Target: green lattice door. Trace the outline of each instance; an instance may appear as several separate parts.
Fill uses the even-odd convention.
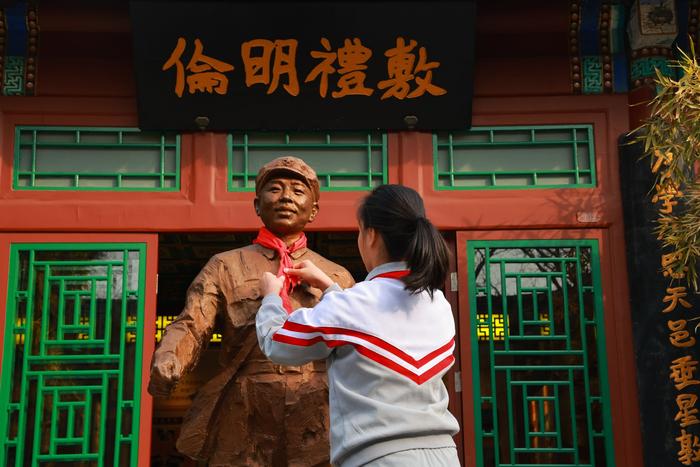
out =
[[[146,245],[141,243],[77,244],[54,243],[50,244],[12,244],[11,249],[0,399],[0,466],[54,465],[137,465],[143,334],[145,257]]]
[[[614,466],[598,249],[596,240],[570,240],[514,241],[467,241],[469,295],[472,330],[472,354],[476,436],[477,466],[492,467],[556,466],[561,467]]]

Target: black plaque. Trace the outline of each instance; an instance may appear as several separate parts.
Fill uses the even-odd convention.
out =
[[[473,78],[474,35],[474,2],[347,2],[341,3],[307,2],[303,3],[172,2],[132,1],[130,9],[138,93],[139,125],[143,130],[191,130],[204,125],[210,130],[292,130],[315,129],[344,130],[363,129],[464,129],[470,127]]]
[[[645,467],[678,466],[682,465],[678,460],[679,443],[676,439],[680,434],[681,428],[678,421],[674,420],[677,411],[676,396],[681,393],[696,393],[697,386],[692,386],[682,391],[677,390],[671,377],[669,367],[674,359],[690,354],[696,361],[698,357],[697,345],[690,348],[680,349],[673,346],[669,340],[670,331],[667,327],[667,320],[682,317],[682,305],[673,313],[665,314],[661,311],[669,304],[662,302],[671,280],[663,277],[660,259],[663,251],[654,231],[660,205],[651,202],[655,177],[651,172],[649,158],[640,159],[644,153],[642,143],[631,144],[632,137],[621,138],[620,153],[620,171],[626,240],[632,324],[633,329]],[[696,322],[690,321],[690,334],[698,338],[692,330]],[[687,431],[695,435],[695,426],[690,426]],[[698,301],[689,295],[688,300],[694,304]]]

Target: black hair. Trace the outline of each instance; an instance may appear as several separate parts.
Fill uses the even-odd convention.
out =
[[[410,269],[410,274],[402,278],[406,289],[412,293],[428,292],[432,296],[435,289],[443,287],[449,270],[449,251],[443,238],[432,223],[426,218],[423,200],[415,190],[402,185],[387,184],[377,187],[364,199],[358,210],[358,216],[363,228],[373,228],[381,235],[391,261],[405,261]]]

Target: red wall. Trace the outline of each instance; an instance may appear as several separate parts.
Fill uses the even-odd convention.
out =
[[[10,190],[14,126],[19,124],[137,126],[135,88],[127,5],[120,2],[89,4],[72,1],[43,2],[38,16],[41,32],[38,65],[37,98],[0,97],[0,125],[2,130],[0,173],[0,231],[87,231],[250,230],[260,225],[251,208],[252,194],[226,193],[226,151],[224,134],[202,133],[183,135],[182,186],[180,193],[35,192]],[[626,96],[571,97],[568,55],[569,2],[551,1],[527,2],[527,21],[523,21],[523,3],[513,0],[477,1],[474,125],[594,123],[596,133],[599,187],[593,190],[556,190],[435,192],[432,187],[432,148],[429,134],[414,132],[391,134],[389,146],[390,181],[411,185],[424,195],[434,221],[443,229],[500,228],[526,225],[530,228],[578,226],[581,216],[595,219],[595,225],[609,225],[619,218],[619,197],[616,185],[616,137],[628,129]],[[361,193],[323,193],[320,216],[310,229],[355,229],[353,213]]]

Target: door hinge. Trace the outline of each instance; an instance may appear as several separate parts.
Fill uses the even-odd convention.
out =
[[[457,393],[461,393],[462,391],[461,377],[461,373],[462,372],[458,371],[454,373],[455,383],[455,392]]]
[[[458,276],[457,272],[453,272],[451,273],[450,274],[450,289],[453,293],[458,291],[458,284],[459,284],[458,280]]]

